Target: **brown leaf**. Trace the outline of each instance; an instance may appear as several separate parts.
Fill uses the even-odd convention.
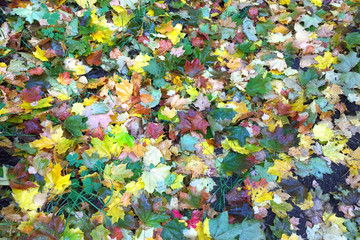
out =
[[[87,63],[90,65],[94,65],[98,66],[101,65],[102,50],[98,50],[100,51],[96,51],[89,55],[86,59]]]
[[[40,86],[35,86],[37,87],[32,87],[29,89],[23,89],[20,95],[20,97],[24,100],[29,103],[40,100],[42,98],[40,94],[41,92]]]

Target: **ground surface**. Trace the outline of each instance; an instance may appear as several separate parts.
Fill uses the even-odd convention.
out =
[[[221,1],[78,0],[22,1],[0,1],[0,91],[0,167],[0,233],[0,237],[18,239],[227,239],[292,239],[360,239],[360,176],[360,131],[359,112],[360,60],[358,52],[360,41],[360,2],[339,0]]]

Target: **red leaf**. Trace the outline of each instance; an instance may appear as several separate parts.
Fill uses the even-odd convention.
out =
[[[163,127],[161,124],[156,124],[152,122],[148,124],[147,132],[152,138],[156,139],[163,134],[164,134]]]
[[[41,75],[44,71],[45,70],[40,67],[36,67],[36,68],[29,69],[28,72],[30,75]]]
[[[104,137],[105,134],[100,125],[93,131],[92,136],[93,137],[94,137],[98,138],[103,141]]]
[[[40,95],[41,91],[40,86],[36,86],[29,89],[23,89],[20,95],[20,97],[24,100],[29,103],[40,100],[42,97]]]
[[[190,63],[187,59],[184,67],[185,69],[185,74],[187,74],[191,77],[194,77],[201,74],[205,69],[204,65],[201,65],[199,59],[195,58]]]
[[[159,44],[160,46],[158,54],[161,55],[165,53],[170,50],[171,50],[171,49],[173,46],[172,42],[170,41],[172,40],[166,40],[168,41],[161,39],[163,40],[160,40]]]
[[[118,227],[115,226],[113,227],[111,232],[113,232],[110,235],[111,239],[121,240],[123,237],[123,235],[121,229]]]
[[[102,50],[98,50],[100,51],[96,51],[88,56],[86,59],[87,63],[90,65],[95,65],[97,66],[101,65]]]
[[[25,127],[24,132],[26,134],[38,134],[42,133],[42,131],[43,127],[40,125],[39,120],[38,118],[35,118],[24,122]]]
[[[203,118],[203,116],[198,112],[193,111],[195,110],[190,109],[186,115],[183,111],[177,113],[180,119],[180,124],[179,126],[181,134],[191,131],[200,130],[205,136],[207,127],[211,125]]]
[[[285,104],[281,102],[278,102],[276,108],[278,112],[279,115],[286,115],[290,114],[291,110],[292,107],[288,104]]]

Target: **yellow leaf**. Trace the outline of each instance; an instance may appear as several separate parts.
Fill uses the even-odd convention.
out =
[[[196,225],[196,229],[195,229],[197,233],[198,239],[199,240],[211,240],[209,229],[209,220],[210,219],[206,218],[203,224],[200,220]],[[206,225],[207,223],[207,227]]]
[[[165,107],[162,111],[161,109],[161,114],[162,114],[170,119],[174,118],[175,117],[177,112],[176,109],[167,107]]]
[[[320,140],[321,142],[325,142],[329,141],[333,138],[334,134],[332,130],[326,125],[328,124],[318,124],[313,128],[314,138]]]
[[[35,187],[37,188],[29,188],[25,190],[19,189],[12,189],[12,193],[15,200],[19,205],[20,208],[24,210],[28,210],[35,211],[42,206],[35,203],[34,198],[38,193],[39,195],[39,187]]]
[[[113,224],[117,222],[120,218],[123,220],[124,220],[125,213],[123,208],[121,207],[122,203],[121,198],[117,197],[111,202],[112,203],[108,206],[107,215],[111,217],[111,220]]]
[[[157,164],[159,165],[154,168],[153,168],[148,171],[144,171],[142,175],[142,181],[145,185],[144,189],[149,193],[153,193],[156,188],[157,190],[158,183],[160,182],[164,182],[165,178],[170,174],[170,171],[171,167],[163,164]]]
[[[39,48],[41,47],[37,46],[36,47],[36,51],[34,52],[33,53],[34,56],[42,61],[48,61],[48,59],[44,56],[46,51]]]
[[[227,150],[230,149],[231,149],[236,152],[243,154],[248,154],[251,152],[245,148],[240,146],[238,140],[229,140],[227,137],[225,140],[221,142],[223,148]]]
[[[202,173],[203,175],[208,168],[208,167],[204,162],[202,159],[195,155],[191,155],[191,156],[186,157],[183,159],[186,164],[186,165],[185,169],[190,171],[192,172],[192,176],[196,178],[197,177],[199,177]]]
[[[59,163],[57,164],[56,164],[50,172],[50,173],[45,176],[45,187],[49,189],[52,193],[57,195],[63,193],[66,188],[71,184],[70,178],[70,174],[63,176],[61,174],[62,169],[60,165],[60,163]]]
[[[122,27],[126,26],[131,19],[132,19],[134,15],[132,14],[128,14],[126,9],[125,9],[120,6],[112,6],[113,8],[119,15],[114,15],[113,17],[113,21],[115,25],[115,26]]]
[[[87,7],[91,8],[91,9],[95,7],[94,4],[98,1],[96,0],[75,0],[76,3],[84,9],[88,8]]]
[[[55,146],[55,150],[56,150],[58,154],[62,154],[64,153],[74,144],[74,140],[64,138],[63,136],[57,143]]]
[[[120,164],[116,165],[113,163],[106,165],[104,171],[104,176],[103,174],[104,179],[107,179],[118,182],[119,183],[125,183],[125,178],[130,178],[132,175],[133,177],[133,173],[130,169],[126,169],[127,164]]]
[[[119,84],[118,82],[115,86],[116,88],[116,93],[122,103],[124,103],[129,100],[133,93],[134,88],[133,84],[126,80],[122,79],[122,80]]]
[[[346,221],[346,219],[338,217],[337,218],[335,214],[328,213],[326,211],[323,215],[323,220],[325,223],[326,224],[329,222],[336,224],[343,232],[347,232],[347,228],[342,224]]]
[[[302,209],[300,210],[305,210],[309,209],[313,207],[314,203],[312,199],[312,195],[311,192],[308,192],[307,200],[306,198],[302,204],[298,204],[298,206]]]
[[[319,63],[315,65],[318,68],[322,70],[325,69],[330,68],[330,67],[332,64],[337,62],[337,57],[332,57],[332,53],[328,51],[326,51],[323,57],[319,55],[320,56],[315,57],[315,60]]]
[[[151,59],[151,57],[145,54],[145,55],[140,54],[134,59],[135,63],[134,65],[128,67],[132,71],[136,71],[136,72],[141,74],[145,72],[144,71],[143,67],[144,67],[150,64],[148,63]]]
[[[210,155],[214,153],[214,146],[207,143],[209,142],[205,141],[201,143],[202,151],[202,153],[206,155]]]
[[[269,168],[267,172],[270,174],[275,175],[279,177],[277,181],[280,182],[281,182],[282,177],[283,178],[287,179],[290,176],[292,176],[291,169],[291,165],[289,160],[275,160],[274,163],[275,163],[274,166],[270,167]]]
[[[281,0],[278,2],[282,5],[289,5],[291,1],[292,0]]]
[[[53,106],[49,103],[53,101],[53,100],[51,96],[48,97],[35,102],[29,103],[25,101],[20,105],[18,105],[24,109],[28,110],[35,109],[43,108],[51,106]]]
[[[251,196],[253,201],[259,203],[270,200],[274,199],[273,198],[273,193],[268,191],[265,187],[261,187],[261,186],[257,188],[252,188],[251,191]]]
[[[185,34],[183,33],[181,33],[182,27],[183,26],[180,23],[176,24],[176,25],[172,31],[168,32],[165,34],[171,41],[173,45],[175,45],[181,41],[179,40],[185,36]]]
[[[199,93],[196,89],[196,88],[192,86],[188,86],[186,91],[190,96],[190,100],[194,101],[196,99],[199,94]]]
[[[82,114],[85,109],[83,104],[81,103],[74,103],[71,111],[72,112],[78,115],[82,115]]]
[[[175,181],[169,186],[174,190],[178,189],[183,187],[183,183],[182,185],[184,177],[183,175],[176,175]]]
[[[55,143],[53,140],[44,136],[41,136],[41,139],[37,140],[34,141],[30,143],[31,148],[32,147],[35,147],[40,149],[47,148],[49,149],[53,147]]]
[[[96,138],[92,138],[91,145],[92,143],[93,147],[99,155],[100,157],[104,157],[105,156],[110,159],[112,155],[116,157],[118,157],[120,154],[122,149],[115,141],[115,140],[107,135],[105,135],[103,140],[101,141],[100,139]]]
[[[310,2],[316,6],[321,7],[322,5],[322,0],[310,0]]]
[[[138,182],[132,181],[126,184],[126,192],[133,194],[134,196],[138,195],[138,192],[142,189],[144,189],[145,185],[145,183],[143,183],[141,178],[138,179],[140,180],[136,181]]]
[[[324,146],[322,146],[322,148],[323,154],[335,163],[339,163],[339,162],[344,160],[345,159],[345,155],[340,152],[345,146],[345,144],[336,144],[336,142],[329,142]]]

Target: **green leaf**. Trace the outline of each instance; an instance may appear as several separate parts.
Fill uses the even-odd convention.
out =
[[[307,15],[303,15],[300,21],[304,23],[304,27],[307,28],[308,28],[312,26],[316,27],[317,28],[322,21],[324,20],[316,15],[312,16]]]
[[[237,236],[241,233],[238,229],[240,225],[241,224],[229,224],[229,220],[228,213],[227,211],[220,213],[217,217],[209,220],[209,225],[210,233],[211,237],[215,239],[216,240],[234,240],[236,236]]]
[[[345,40],[350,47],[351,48],[357,45],[359,45],[360,41],[360,33],[358,32],[353,32],[346,35]]]
[[[222,163],[222,167],[224,171],[229,172],[233,172],[238,173],[240,174],[243,169],[247,169],[251,167],[251,162],[246,159],[246,155],[241,154],[236,152],[230,152],[224,159]]]
[[[258,221],[254,219],[250,220],[244,220],[240,225],[238,229],[239,233],[240,232],[239,236],[239,240],[247,240],[251,239],[252,240],[264,240],[266,239],[264,231],[261,228],[261,223]]]
[[[121,147],[122,146],[126,145],[131,148],[132,147],[134,146],[134,137],[127,133],[121,133],[117,134],[114,138],[118,143]]]
[[[316,157],[317,158],[312,158],[309,163],[310,164],[305,164],[301,162],[297,162],[295,166],[299,169],[296,172],[296,174],[302,177],[313,175],[317,178],[319,179],[323,179],[323,175],[326,174],[330,174],[333,172],[331,168],[327,165],[326,161],[320,158]]]
[[[196,150],[195,145],[196,144],[197,144],[199,139],[188,134],[187,134],[183,136],[182,136],[180,140],[181,149],[184,151],[189,151],[191,152]]]
[[[256,28],[255,26],[257,34],[262,35],[267,35],[268,31],[273,29],[274,27],[275,29],[275,24],[269,19],[267,19],[266,22],[259,22],[259,20],[256,24]]]
[[[271,91],[272,89],[271,83],[271,79],[267,74],[264,78],[262,75],[263,74],[258,74],[255,78],[251,78],[246,87],[246,93],[247,93],[252,97],[258,95],[262,96],[263,95]]]
[[[339,54],[338,58],[340,62],[339,64],[335,64],[333,68],[339,71],[344,73],[348,72],[358,64],[360,60],[360,58],[357,58],[357,53],[353,52],[351,52],[347,55]]]
[[[259,165],[255,165],[254,168],[254,169],[257,174],[258,175],[252,176],[251,177],[252,179],[256,181],[260,181],[261,178],[265,178],[267,182],[272,182],[276,181],[277,177],[276,175],[272,175],[267,172],[268,170],[273,164],[265,160],[264,165],[264,166]]]
[[[149,65],[145,66],[147,67],[142,68],[150,74],[158,78],[161,78],[165,76],[165,68],[162,63],[158,63],[156,59],[154,58],[153,58],[149,61]]]
[[[344,83],[346,88],[349,89],[351,89],[355,87],[356,86],[360,86],[360,74],[355,72],[348,72],[346,73],[342,73],[340,77],[340,82]]]
[[[186,239],[183,234],[182,231],[186,228],[185,223],[179,221],[178,219],[174,219],[166,224],[163,228],[161,235],[162,238],[165,239],[180,240],[184,240]]]
[[[107,103],[93,103],[91,106],[92,114],[96,115],[100,114],[104,114],[108,112],[109,111],[109,107],[105,104]]]
[[[30,154],[34,154],[38,151],[36,150],[38,149],[30,147],[30,144],[28,143],[23,143],[22,145],[17,141],[15,141],[15,146],[21,150],[26,152]]]
[[[93,153],[90,157],[87,153],[83,153],[82,155],[83,163],[87,168],[92,169],[95,167],[97,162],[104,163],[108,161],[108,159],[104,157],[102,158],[101,159],[98,153]]]
[[[228,119],[232,120],[235,116],[237,112],[231,108],[217,108],[211,112],[211,114],[213,117],[213,118],[217,120],[222,119]]]
[[[314,79],[316,79],[320,76],[317,73],[317,72],[316,68],[312,67],[311,67],[305,72],[301,70],[299,72],[299,79],[300,83],[304,86],[306,86],[307,83]]]
[[[171,217],[165,214],[166,213],[160,214],[158,214],[153,211],[151,205],[146,198],[144,194],[141,196],[139,200],[139,206],[134,206],[134,209],[136,214],[143,223],[150,227],[159,228],[161,227],[160,223],[165,222]]]
[[[77,115],[73,116],[69,116],[64,122],[64,125],[67,131],[75,137],[79,137],[83,135],[82,134],[81,130],[83,130],[87,128],[87,124],[85,122],[86,119],[83,116]]]
[[[111,232],[102,225],[97,226],[95,229],[92,230],[90,234],[94,240],[107,240],[108,238],[108,236]]]
[[[79,161],[79,157],[78,153],[73,153],[75,154],[69,154],[66,158],[66,159],[69,163],[71,165],[76,165],[74,164],[81,162]]]
[[[245,33],[249,40],[253,41],[257,41],[258,39],[256,35],[256,30],[254,26],[254,22],[250,19],[247,16],[243,22],[243,32]]]
[[[246,143],[246,138],[250,136],[250,135],[246,128],[245,128],[241,126],[237,126],[235,127],[227,127],[226,130],[230,131],[230,136],[229,134],[228,139],[233,140],[238,140],[240,145],[241,146],[243,147]]]

